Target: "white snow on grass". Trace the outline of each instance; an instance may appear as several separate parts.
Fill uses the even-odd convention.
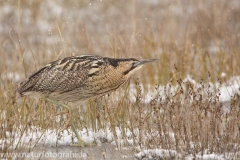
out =
[[[70,129],[62,131],[48,129],[46,130],[32,126],[30,126],[25,132],[23,127],[19,127],[15,134],[11,136],[10,131],[6,133],[4,139],[0,139],[0,149],[4,149],[6,146],[10,146],[13,149],[17,147],[33,147],[37,145],[54,146],[70,145],[72,143],[77,143],[77,139],[74,134]],[[83,140],[89,143],[94,143],[100,146],[103,143],[109,143],[120,148],[127,146],[134,146],[134,140],[138,144],[137,142],[139,133],[137,128],[134,131],[134,135],[130,130],[126,130],[123,137],[123,131],[116,127],[115,129],[117,135],[117,139],[116,141],[112,131],[108,127],[108,129],[96,131],[96,132],[90,129],[82,129],[79,133]],[[134,155],[135,157],[140,159],[145,158],[151,159],[170,158],[183,158],[189,160],[196,159],[216,159],[220,160],[225,159],[229,153],[217,154],[207,152],[207,151],[202,154],[200,153],[196,155],[188,155],[188,153],[180,153],[175,150],[171,150],[163,149],[161,147],[153,149],[147,149],[144,145],[136,150],[139,152]],[[221,84],[218,83],[214,84],[203,84],[207,86],[211,86],[207,89],[214,92],[217,88],[220,94],[219,101],[221,102],[230,101],[232,96],[236,94],[240,94],[239,87],[240,89],[240,76],[236,76]],[[155,97],[161,96],[164,97],[166,90],[170,93],[174,94],[178,90],[177,86],[171,86],[171,88],[169,84],[165,86],[158,86],[157,89],[153,86],[149,86],[144,89],[142,85],[143,99],[147,103]],[[183,81],[183,88],[186,83],[192,83],[196,89],[203,85],[196,81],[189,76],[187,76]],[[136,101],[135,100],[137,92],[135,85],[130,85],[130,93],[134,98],[130,100]],[[7,76],[1,78],[16,78],[11,74]],[[174,134],[172,138],[174,141]],[[15,77],[18,79],[18,76]],[[143,139],[147,137],[143,137]]]
[[[141,159],[145,158],[150,159],[156,159],[167,158],[178,159],[176,158],[181,156],[179,155],[178,155],[176,151],[172,150],[156,149],[147,149],[145,150],[144,150],[134,155],[136,158]]]
[[[220,101],[223,102],[230,101],[231,97],[235,95],[236,94],[240,95],[240,76],[235,76],[237,77],[233,77],[230,79],[219,88],[220,90],[221,95],[220,96]]]
[[[179,159],[192,160],[196,159],[207,160],[223,160],[228,159],[224,154],[220,154],[222,155],[211,153],[213,154],[206,153],[202,155],[200,153],[194,156],[192,155],[186,155],[184,156],[179,153],[178,153],[174,150],[155,149],[146,149],[134,155],[136,158],[141,159],[145,158],[150,159]]]
[[[6,138],[4,139],[0,139],[0,148],[4,148],[4,146],[11,144],[10,146],[13,148],[22,146],[25,147],[33,147],[36,145],[45,145],[49,146],[64,145],[69,145],[73,143],[77,143],[78,142],[76,137],[74,133],[69,129],[61,131],[48,129],[46,130],[41,129],[33,126],[31,126],[31,128],[21,134],[23,132],[22,131],[18,131],[15,135],[11,135],[9,131],[6,134]],[[83,140],[88,143],[94,143],[100,146],[102,142],[103,143],[109,143],[114,145],[118,145],[120,147],[126,145],[124,144],[133,145],[132,134],[132,132],[128,131],[126,131],[125,136],[125,138],[123,138],[122,131],[118,128],[116,128],[117,140],[117,142],[114,141],[114,138],[112,132],[108,129],[104,130],[100,130],[96,132],[94,132],[90,129],[84,129],[78,132]],[[139,136],[137,130],[134,136]],[[20,130],[24,130],[24,127],[19,127],[22,129]],[[11,139],[15,139],[12,142]]]
[[[10,143],[13,150],[16,147],[33,147],[37,145],[41,145],[49,147],[62,146],[70,145],[72,143],[78,143],[76,138],[71,130],[65,130],[61,132],[54,130],[49,129],[45,131],[39,128],[35,127],[31,127],[28,131],[23,133],[23,135],[17,134],[15,135],[13,143],[10,139],[12,139],[10,133],[6,133],[7,137],[3,140],[0,140],[0,148],[3,149],[5,145],[9,146]],[[210,159],[214,159],[221,160],[226,159],[227,153],[222,154],[218,154],[210,153],[206,150],[203,155],[200,153],[194,156],[190,154],[190,155],[179,153],[175,150],[158,148],[152,149],[146,149],[144,146],[142,147],[137,146],[138,153],[134,154],[134,158],[141,159],[145,158],[150,159],[160,159],[164,158],[171,159],[187,159],[185,160],[201,159],[205,160]],[[101,130],[96,133],[90,130],[83,129],[83,130],[78,132],[84,141],[90,143],[94,143],[99,146],[103,143],[109,143],[116,147],[116,143],[114,140],[113,135],[109,129],[105,131]],[[131,136],[132,133],[129,131],[126,132],[128,138],[123,139],[122,134],[119,128],[116,128],[116,133],[117,133],[119,149],[125,149],[124,144],[127,139],[128,142],[132,141]],[[129,146],[134,146],[134,144],[128,143]],[[135,137],[138,137],[137,133]]]
[[[16,82],[20,80],[20,74],[15,72],[8,72],[10,73],[3,74],[2,73],[0,78],[5,81],[8,80],[13,80],[11,81]]]
[[[219,101],[222,102],[226,102],[230,101],[232,97],[236,94],[240,95],[240,76],[237,76],[233,77],[227,81],[221,84],[218,82],[214,84],[212,83],[204,84],[206,90],[202,91],[202,95],[207,95],[207,89],[211,92],[216,93],[216,92],[220,93]],[[143,98],[142,99],[144,103],[149,103],[152,99],[162,97],[160,98],[165,99],[166,94],[170,95],[169,94],[175,95],[179,88],[179,85],[172,86],[169,82],[167,85],[163,86],[156,86],[148,85],[144,88],[142,84],[140,84],[142,91]],[[194,90],[196,91],[203,86],[201,84],[195,80],[189,75],[187,75],[187,76],[183,81],[182,86],[184,91],[185,90],[186,92],[186,83],[189,83],[193,84]],[[131,83],[130,88],[130,93],[129,97],[131,97],[131,101],[134,102],[136,101],[137,91],[136,85]],[[211,98],[209,97],[204,97],[207,98]]]
[[[214,154],[202,154],[204,155],[199,154],[194,157],[195,156],[190,155],[185,158],[187,160],[201,159],[202,160],[224,160],[227,158],[224,158],[224,155],[220,155],[216,154],[212,153]]]

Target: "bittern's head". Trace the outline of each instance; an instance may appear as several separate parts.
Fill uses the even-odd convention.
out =
[[[122,71],[123,75],[128,77],[132,75],[133,73],[139,69],[145,64],[153,62],[159,60],[157,59],[142,60],[138,60],[134,58],[130,58],[128,59],[114,59],[116,60],[115,63],[117,60],[117,65],[114,67],[116,67]]]

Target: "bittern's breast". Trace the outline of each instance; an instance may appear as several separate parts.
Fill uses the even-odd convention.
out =
[[[96,95],[94,96],[99,95],[105,94],[107,93],[115,90],[123,84],[126,80],[126,78],[122,73],[120,69],[111,67],[112,68],[104,68],[97,74],[91,77],[89,77],[89,79],[83,87],[84,90],[89,94]]]

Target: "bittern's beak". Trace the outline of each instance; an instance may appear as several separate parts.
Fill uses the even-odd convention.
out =
[[[151,59],[147,60],[142,60],[138,61],[133,64],[133,68],[135,68],[143,65],[144,64],[150,63],[156,61],[160,60],[158,59]]]

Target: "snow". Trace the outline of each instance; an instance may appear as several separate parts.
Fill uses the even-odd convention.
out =
[[[221,77],[226,77],[227,74],[223,72],[221,73]]]
[[[156,149],[147,149],[145,150],[144,150],[136,154],[135,153],[135,157],[141,159],[145,157],[149,159],[153,159],[168,158],[176,158],[178,156],[176,151],[172,150]]]
[[[15,72],[8,72],[10,73],[3,74],[2,73],[0,78],[4,80],[13,80],[11,81],[16,82],[20,80],[20,74],[19,74]]]
[[[21,135],[22,131],[19,130],[24,130],[24,127],[20,127],[18,131],[12,136],[8,131],[5,139],[0,139],[0,148],[3,149],[7,145],[11,144],[12,149],[18,146],[33,147],[37,145],[55,146],[66,145],[73,143],[77,143],[77,140],[74,134],[70,129],[61,131],[48,129],[46,130],[32,126]],[[134,135],[132,135],[132,132],[128,130],[125,131],[125,136],[123,136],[122,132],[119,128],[115,128],[117,135],[117,140],[115,141],[111,130],[108,128],[104,130],[94,131],[91,129],[85,129],[78,131],[83,140],[89,143],[96,143],[99,147],[103,143],[109,143],[114,146],[118,146],[118,148],[122,148],[126,145],[134,146],[133,136],[136,140],[138,139],[139,131],[137,128],[134,131]],[[150,159],[171,158],[177,158],[190,160],[195,159],[216,159],[220,160],[225,159],[228,153],[218,154],[210,153],[206,150],[204,154],[200,153],[196,155],[183,155],[183,153],[180,153],[175,150],[161,149],[161,147],[153,149],[148,149],[144,147],[138,148],[138,152],[134,156],[139,159],[146,158]],[[235,76],[221,84],[218,82],[214,84],[211,83],[203,85],[210,86],[209,90],[214,91],[219,88],[220,97],[219,98],[220,102],[225,102],[230,101],[232,97],[236,94],[240,95],[240,76]],[[144,102],[148,103],[155,97],[160,95],[160,96],[164,97],[166,91],[173,94],[176,93],[179,86],[171,86],[171,88],[169,83],[165,86],[157,86],[159,87],[149,85],[144,89],[143,85],[140,85],[142,89],[143,97]],[[183,89],[184,87],[184,83],[190,83],[194,85],[194,89],[197,89],[202,86],[199,82],[195,80],[189,75],[183,80]],[[2,74],[1,77],[3,79],[11,79],[15,81],[19,80],[19,75],[16,73],[9,73],[6,75]],[[137,91],[135,84],[130,84],[130,97],[134,97],[130,100],[136,101],[136,97]],[[124,94],[124,92],[116,91],[120,94]],[[172,135],[172,136],[174,140],[174,135]]]
[[[76,138],[71,130],[65,130],[60,132],[56,130],[50,130],[52,129],[44,130],[33,126],[22,135],[18,134],[19,135],[14,135],[15,137],[13,142],[11,142],[8,140],[11,136],[11,133],[6,133],[7,138],[4,140],[0,140],[0,147],[2,150],[6,144],[7,146],[10,142],[14,144],[10,147],[14,148],[17,146],[29,147],[33,147],[36,145],[44,145],[48,147],[56,146],[56,141],[58,145],[67,145],[73,143],[71,142],[78,143]],[[208,150],[205,150],[203,155],[200,153],[194,156],[190,154],[191,155],[184,155],[180,153],[175,150],[158,148],[152,149],[145,149],[143,145],[143,147],[136,147],[139,153],[134,154],[135,158],[141,159],[145,158],[150,159],[160,159],[164,158],[192,160],[197,158],[198,159],[204,159],[202,160],[213,159],[222,160],[226,158],[228,154],[220,154],[222,155],[212,153],[208,153]],[[96,145],[101,146],[102,143],[109,143],[113,145],[113,147],[117,145],[110,130],[109,129],[105,131],[101,130],[97,132],[92,132],[94,131],[90,130],[83,129],[82,131],[78,131],[80,135],[85,142],[98,144]],[[126,149],[123,144],[124,140],[122,138],[121,132],[119,128],[116,128],[116,130],[120,145],[119,144],[118,149]],[[125,133],[129,136],[131,135],[130,130]],[[132,140],[131,138],[127,138],[130,143]],[[133,143],[128,145],[133,146]],[[130,147],[126,148],[129,149]]]
[[[220,90],[221,95],[220,96],[220,101],[223,102],[230,101],[231,97],[235,95],[236,94],[240,95],[240,76],[235,76],[237,77],[233,77],[225,83],[219,88]]]
[[[13,135],[14,137],[14,141],[12,142],[8,141],[10,140],[12,135],[8,132],[6,134],[6,139],[2,140],[0,138],[0,148],[4,148],[4,145],[11,143],[13,143],[11,148],[15,148],[18,144],[20,141],[22,146],[26,146],[33,147],[38,143],[39,144],[44,144],[48,146],[56,146],[56,142],[60,145],[64,145],[73,143],[77,143],[77,138],[76,138],[74,133],[69,129],[65,130],[62,131],[49,129],[45,130],[38,128],[34,126],[31,126],[31,128],[24,132],[21,136],[19,131],[18,134]],[[78,131],[81,137],[85,142],[92,143],[96,143],[97,145],[101,145],[101,143],[107,143],[105,142],[115,145],[124,146],[125,142],[126,142],[133,145],[133,141],[131,138],[132,133],[129,131],[126,132],[126,137],[128,137],[124,139],[122,135],[122,131],[118,128],[116,128],[116,131],[118,139],[117,144],[114,140],[113,135],[110,129],[102,130],[95,132],[90,129],[85,129]],[[20,127],[20,129],[24,129],[24,127]],[[137,136],[137,131],[136,134]]]
[[[201,156],[199,153],[198,155],[195,156],[197,157],[195,157],[191,155],[188,156],[187,155],[186,160],[193,160],[197,158],[197,159],[208,160],[225,160],[224,155],[210,154],[205,154]]]
[[[206,153],[202,155],[200,154],[202,153],[197,154],[195,157],[192,155],[188,155],[184,157],[179,153],[178,153],[174,150],[156,149],[147,149],[135,154],[136,159],[137,158],[140,159],[144,158],[151,159],[163,159],[165,158],[170,159],[179,159],[192,160],[196,159],[209,160],[224,160],[225,155],[222,154],[220,155],[212,153],[213,154]]]
[[[208,91],[215,92],[217,88],[218,89],[220,94],[219,101],[222,102],[229,102],[231,99],[235,94],[240,95],[240,76],[235,76],[230,79],[224,83],[220,84],[218,82],[214,84],[211,83],[203,85],[207,86],[209,85]],[[144,103],[150,103],[150,101],[156,97],[162,96],[160,97],[165,100],[165,93],[175,95],[180,85],[172,86],[170,83],[164,86],[157,86],[157,90],[156,88],[155,90],[156,86],[148,85],[147,86],[145,90],[142,84],[140,84],[141,90],[142,88],[143,97],[142,99]],[[194,90],[196,91],[197,89],[202,87],[202,84],[201,84],[195,80],[189,75],[187,75],[187,77],[182,81],[184,82],[182,85],[183,89],[186,90],[186,83],[190,83],[194,85]],[[131,101],[134,102],[136,101],[137,90],[135,84],[131,84],[130,87],[130,93]],[[121,94],[120,91],[119,94]]]

